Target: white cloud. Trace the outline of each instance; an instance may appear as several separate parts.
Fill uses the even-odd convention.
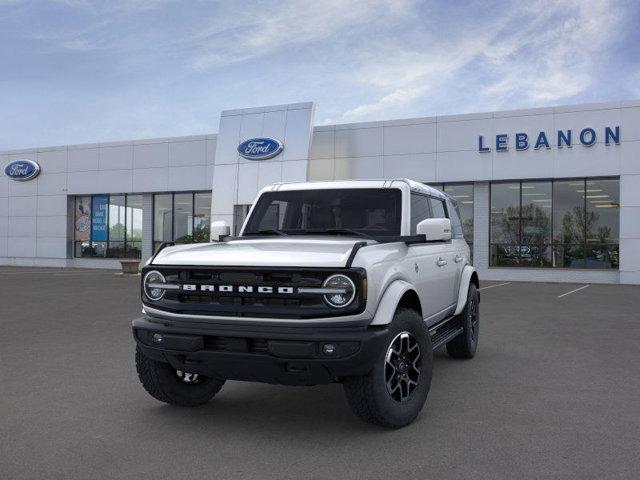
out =
[[[463,39],[458,42],[443,42],[416,52],[397,50],[397,46],[380,47],[375,50],[376,54],[366,62],[364,66],[355,73],[362,82],[377,91],[383,92],[380,97],[351,109],[342,114],[339,120],[349,122],[370,118],[374,115],[396,116],[401,114],[403,108],[425,95],[434,93],[438,88],[445,84],[462,68],[475,58],[482,50],[486,40],[477,38],[473,41]]]
[[[4,44],[0,60],[13,66],[4,73],[1,95],[9,120],[0,123],[12,146],[97,141],[106,139],[172,135],[215,130],[215,119],[219,110],[247,105],[315,100],[320,122],[346,122],[527,107],[571,102],[640,97],[637,61],[633,56],[637,34],[633,20],[639,9],[635,4],[585,0],[479,3],[442,0],[325,0],[307,3],[300,0],[268,0],[179,2],[174,0],[127,1],[53,0],[47,3],[0,0]],[[33,118],[39,118],[43,125],[58,125],[59,130],[43,129],[39,137],[34,136]],[[616,46],[618,55],[608,55],[611,45]]]
[[[232,15],[233,23],[229,24],[214,23],[196,34],[195,43],[199,43],[199,51],[193,60],[194,67],[204,69],[261,57],[276,52],[312,43],[336,38],[342,31],[361,26],[371,26],[383,20],[387,21],[404,15],[414,2],[407,0],[325,0],[321,2],[305,2],[303,8],[298,0],[287,0],[276,3],[271,9],[242,9],[244,14]]]
[[[343,113],[340,120],[349,122],[364,118],[368,118],[392,111],[398,107],[406,106],[429,90],[428,86],[421,87],[407,88],[401,88],[397,89],[374,102],[360,105]]]
[[[487,57],[493,64],[500,79],[486,87],[483,93],[491,95],[507,96],[521,91],[534,103],[547,103],[560,101],[582,93],[591,86],[593,79],[593,69],[598,53],[615,38],[615,29],[621,19],[609,1],[584,2],[571,0],[560,5],[547,2],[538,2],[527,12],[530,16],[538,13],[533,22],[526,24],[516,35],[497,41],[497,50],[506,49],[509,53],[494,57],[489,51]]]
[[[470,24],[461,26],[459,34],[445,39],[427,36],[420,48],[407,49],[402,42],[387,42],[383,49],[376,45],[361,54],[362,66],[351,76],[371,90],[366,101],[349,109],[342,114],[339,121],[354,121],[370,119],[375,115],[402,115],[408,105],[420,99],[452,89],[453,85],[469,82],[478,86],[476,101],[482,105],[498,105],[508,103],[517,94],[521,101],[538,105],[553,103],[569,99],[586,91],[593,82],[594,68],[598,55],[615,38],[621,17],[609,0],[589,2],[574,0],[564,2],[540,1],[526,5],[519,3],[494,20],[489,28],[482,27],[482,20],[471,19]]]

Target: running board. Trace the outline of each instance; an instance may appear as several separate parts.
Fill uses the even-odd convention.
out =
[[[431,337],[433,351],[440,347],[447,343],[462,333],[464,329],[451,323],[447,320],[429,330]]]

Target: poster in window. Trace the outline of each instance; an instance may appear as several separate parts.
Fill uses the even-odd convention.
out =
[[[108,199],[108,195],[93,195],[92,210],[92,240],[95,242],[102,242],[107,241],[107,219]]]
[[[74,237],[76,241],[90,241],[91,223],[91,219],[90,215],[91,209],[91,196],[82,196],[80,197],[76,197],[75,216],[75,232]]]

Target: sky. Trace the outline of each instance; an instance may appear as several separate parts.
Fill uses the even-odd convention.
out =
[[[330,124],[634,99],[640,99],[640,1],[569,0],[559,1],[351,0],[206,1],[140,0],[60,0],[34,1],[0,0],[0,150],[44,146],[217,133],[220,112],[226,109],[310,101],[316,102],[315,124]]]

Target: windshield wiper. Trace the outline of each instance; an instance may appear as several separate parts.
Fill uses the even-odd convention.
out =
[[[261,230],[254,232],[245,232],[244,236],[245,235],[272,235],[287,236],[288,234],[283,232],[283,231],[275,229],[263,229],[265,230]]]
[[[345,228],[331,228],[324,230],[306,230],[305,233],[308,234],[324,234],[339,235],[343,234],[348,235],[352,235],[360,237],[369,239],[373,239],[373,237],[369,235],[359,231],[351,229]]]

